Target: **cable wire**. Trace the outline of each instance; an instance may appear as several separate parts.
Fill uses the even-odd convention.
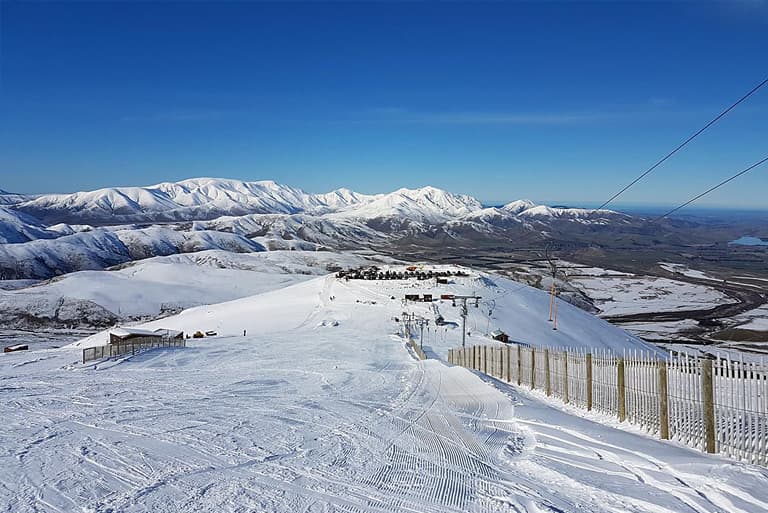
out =
[[[692,135],[636,178],[631,182],[597,208],[593,210],[590,214],[600,210],[617,198],[654,170],[688,144],[730,112],[732,110],[751,96],[768,83],[768,77],[723,111]]]
[[[751,165],[745,169],[730,177],[716,185],[694,197],[681,205],[675,208],[653,220],[654,223],[664,218],[690,204],[713,191],[742,175],[763,164],[768,161],[768,157],[766,157],[761,160]]]

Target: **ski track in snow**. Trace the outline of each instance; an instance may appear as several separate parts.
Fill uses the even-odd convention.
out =
[[[179,511],[394,512],[708,512],[755,513],[768,510],[768,470],[712,457],[638,434],[616,430],[549,406],[535,396],[434,359],[416,363],[394,333],[395,325],[388,317],[400,307],[356,303],[356,299],[381,300],[389,295],[378,287],[337,281],[327,276],[294,289],[317,299],[297,301],[283,318],[264,319],[268,334],[195,340],[184,350],[157,350],[113,362],[85,365],[74,363],[79,354],[68,349],[40,351],[0,358],[0,440],[0,511],[173,512]]]

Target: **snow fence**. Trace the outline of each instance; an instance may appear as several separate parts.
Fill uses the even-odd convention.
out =
[[[134,355],[138,353],[157,348],[185,347],[186,343],[185,339],[181,338],[136,337],[128,340],[116,342],[101,346],[96,346],[82,349],[82,363],[108,358],[125,355]]]
[[[672,355],[663,360],[652,354],[633,353],[619,356],[606,351],[568,350],[514,346],[471,346],[449,350],[449,363],[475,370],[509,383],[527,387],[581,408],[617,417],[619,421],[634,424],[663,439],[670,439],[710,453],[717,453],[746,462],[768,466],[768,368],[762,363],[703,358],[687,355]]]

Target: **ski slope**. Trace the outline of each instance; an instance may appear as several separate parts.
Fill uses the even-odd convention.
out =
[[[403,305],[399,297],[427,287],[426,283],[346,281],[326,276],[247,298],[189,310],[176,316],[143,325],[195,330],[218,329],[219,337],[190,340],[186,349],[152,351],[123,360],[81,365],[78,348],[100,341],[97,336],[74,347],[0,356],[0,417],[0,511],[177,512],[211,511],[482,512],[768,512],[768,470],[735,463],[601,424],[543,404],[541,400],[435,359],[418,362],[408,352],[393,317],[406,310],[429,312],[430,304]],[[616,349],[642,344],[620,330],[565,304],[561,305],[562,329],[554,333],[546,319],[547,294],[506,280],[477,274],[444,287],[489,298],[471,313],[469,325],[480,324],[493,296],[496,322],[517,326],[519,336],[544,344],[601,343]],[[425,336],[425,350],[439,357],[461,340],[458,328]],[[471,340],[477,344],[483,336],[480,327]],[[442,302],[447,320],[455,311]]]

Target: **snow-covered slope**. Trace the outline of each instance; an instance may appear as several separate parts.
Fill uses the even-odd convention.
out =
[[[541,205],[536,205],[517,212],[518,217],[529,219],[534,219],[538,221],[555,220],[565,220],[583,222],[605,222],[606,219],[619,220],[626,220],[630,218],[628,215],[605,209],[598,210],[566,207],[553,207]]]
[[[33,199],[33,196],[15,193],[13,193],[0,189],[0,205],[12,205],[16,204]]]
[[[317,215],[329,214],[331,219],[345,218],[365,221],[400,220],[406,226],[410,223],[436,224],[472,215],[484,209],[478,200],[469,196],[456,194],[430,186],[414,189],[400,189],[387,194],[365,195],[344,188],[322,194],[311,194],[296,188],[266,180],[252,182],[214,178],[197,178],[145,187],[119,187],[69,194],[43,195],[15,206],[49,223],[112,224],[133,222],[209,220],[223,216],[238,216],[252,214],[290,214],[303,213]],[[529,200],[517,200],[495,210],[514,216],[583,219],[590,210],[537,206]],[[601,211],[603,215],[614,214],[610,211]]]
[[[400,189],[391,193],[383,195],[371,201],[351,207],[328,217],[335,218],[350,218],[372,220],[394,218],[425,223],[438,223],[482,209],[480,202],[470,196],[454,194],[437,188],[427,186],[417,189]]]
[[[0,244],[19,243],[41,238],[52,238],[58,235],[54,232],[50,232],[36,219],[26,214],[12,210],[6,207],[0,206]]]
[[[231,247],[236,251],[250,251],[248,239],[268,249],[327,249],[380,248],[403,243],[410,247],[443,245],[452,241],[469,244],[515,240],[535,245],[553,234],[565,238],[575,230],[629,222],[629,216],[605,210],[596,213],[588,210],[536,205],[529,200],[518,200],[498,208],[484,208],[477,199],[428,186],[416,189],[400,189],[388,194],[364,195],[343,188],[324,194],[312,194],[270,181],[247,182],[226,179],[198,178],[146,187],[121,187],[61,195],[44,195],[0,211],[0,242],[22,243],[34,239],[79,235],[71,241],[81,240],[96,247],[74,251],[68,241],[33,244],[0,252],[0,270],[6,278],[45,278],[65,272],[97,268],[100,260],[106,265],[125,261],[122,254],[114,258],[115,246],[104,240],[107,235],[90,233],[96,225],[120,232],[120,240],[126,244],[130,259],[215,248]],[[199,231],[226,232],[239,236],[204,234]],[[146,228],[150,224],[161,224],[164,229]],[[36,221],[21,212],[36,216],[43,222]]]
[[[42,279],[81,270],[97,270],[130,261],[155,256],[215,249],[222,249],[235,252],[252,252],[265,250],[260,244],[236,234],[213,231],[179,231],[162,227],[152,227],[141,229],[126,229],[115,231],[100,229],[72,234],[49,240],[41,239],[21,244],[0,244],[0,275],[5,279],[29,278]]]
[[[524,211],[532,208],[536,206],[536,204],[530,200],[525,199],[521,199],[505,204],[501,209],[508,212],[512,214],[518,214]]]
[[[532,394],[433,358],[419,363],[409,355],[395,320],[405,307],[390,295],[418,289],[404,284],[351,281],[322,277],[248,298],[192,310],[148,325],[218,331],[219,336],[188,340],[186,349],[160,349],[114,361],[80,363],[79,347],[0,355],[0,419],[0,503],[15,513],[44,511],[143,512],[233,511],[381,513],[385,512],[648,513],[766,513],[768,474],[758,467],[729,461],[649,437],[646,433],[614,429],[605,416],[575,417]],[[563,332],[553,332],[546,320],[547,294],[518,288],[505,280],[484,281],[479,274],[451,287],[496,299],[498,316],[539,317],[541,322],[518,327],[517,336],[549,345],[557,335],[570,346],[576,337],[593,337],[618,347],[638,347],[623,332],[563,306]],[[424,348],[437,357],[460,343],[458,329],[425,333]],[[470,343],[486,342],[481,324],[486,304],[472,310]]]
[[[317,302],[330,312],[311,316],[312,322],[351,320],[344,312],[345,306],[358,301],[373,302],[377,305],[375,315],[391,319],[403,312],[402,300],[405,294],[476,294],[482,297],[478,308],[471,308],[468,323],[471,343],[494,343],[487,334],[494,329],[502,329],[514,340],[534,346],[606,348],[619,352],[628,348],[650,350],[649,346],[639,339],[580,309],[564,302],[560,304],[558,331],[553,330],[548,318],[549,296],[546,292],[508,279],[482,272],[472,272],[469,277],[457,277],[448,285],[435,286],[434,281],[422,282],[415,280],[373,281],[356,280],[346,281],[327,276],[299,286],[215,305],[189,309],[176,316],[166,318],[140,326],[150,328],[165,327],[189,332],[213,330],[223,335],[236,335],[244,329],[265,331],[265,319],[260,316],[249,316],[244,313],[266,307],[280,309],[282,304],[293,304],[296,300],[293,296],[309,296],[309,300]],[[449,324],[439,330],[440,342],[432,349],[439,351],[452,347],[460,337],[459,308],[452,306],[452,301],[408,304],[407,309],[428,318],[444,317]],[[101,342],[104,337],[102,333],[75,345],[79,347]],[[267,315],[268,321],[282,327],[280,318]],[[338,294],[338,303],[329,301],[329,296]],[[323,289],[320,294],[306,292],[310,289]],[[296,322],[311,322],[296,316]],[[438,269],[457,269],[453,267],[434,267]],[[403,271],[403,265],[393,267]]]
[[[209,178],[196,178],[173,183],[163,183],[146,187],[118,187],[71,194],[45,195],[19,205],[20,209],[38,215],[45,220],[88,222],[99,224],[121,222],[210,219],[224,215],[241,215],[255,213],[294,213],[306,211],[320,212],[344,208],[374,198],[342,189],[325,194],[314,195],[295,188],[270,181],[245,182],[237,180]]]
[[[283,287],[324,274],[337,267],[358,267],[380,261],[360,256],[328,252],[278,251],[251,253],[235,253],[219,250],[208,250],[192,253],[151,258],[125,264],[114,270],[76,272],[33,286],[6,291],[0,290],[0,326],[26,328],[33,326],[61,327],[66,326],[98,326],[111,325],[117,321],[143,316],[154,316],[200,305],[218,303]]]

